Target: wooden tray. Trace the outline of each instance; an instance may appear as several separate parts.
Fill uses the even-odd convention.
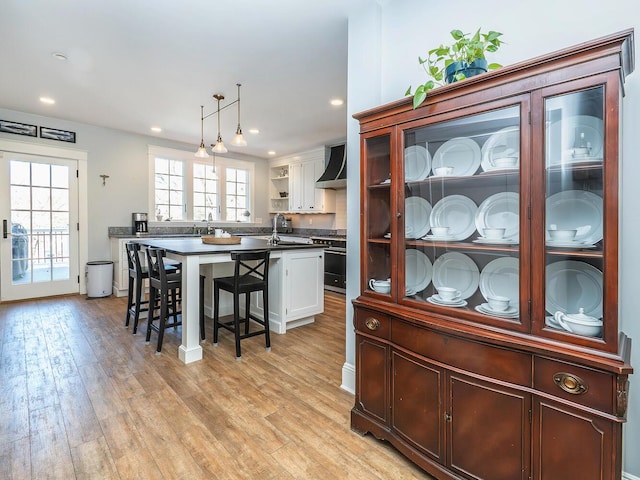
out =
[[[202,236],[201,238],[203,243],[208,244],[217,244],[221,245],[236,244],[241,244],[241,237],[236,236],[226,237]]]

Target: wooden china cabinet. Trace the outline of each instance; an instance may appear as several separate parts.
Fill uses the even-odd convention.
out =
[[[356,114],[361,130],[361,295],[354,301],[356,338],[356,395],[351,417],[352,430],[384,439],[437,479],[616,479],[621,477],[622,426],[626,418],[631,339],[619,331],[618,285],[620,116],[624,79],[633,69],[633,30],[628,30],[430,91],[425,103],[414,111],[409,98]],[[391,287],[371,285],[369,280],[390,280]],[[491,297],[503,297],[502,307],[487,303]],[[450,298],[444,295],[444,286],[455,291]]]

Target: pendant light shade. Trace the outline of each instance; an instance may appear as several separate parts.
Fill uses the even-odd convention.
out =
[[[228,152],[227,148],[225,147],[221,136],[220,121],[220,101],[224,99],[224,96],[220,94],[216,94],[212,96],[217,100],[218,106],[217,110],[218,128],[218,134],[216,143],[212,150],[216,153],[224,153]]]
[[[201,142],[199,147],[195,154],[195,157],[200,158],[206,158],[210,157],[206,150],[204,143],[203,136],[203,130],[204,114],[203,112],[204,106],[201,105]]]

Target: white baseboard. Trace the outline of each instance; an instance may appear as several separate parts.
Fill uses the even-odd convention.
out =
[[[640,480],[640,477],[638,477],[629,473],[623,472],[622,475],[622,479],[625,480]]]
[[[342,383],[341,388],[352,394],[355,394],[355,366],[346,362],[345,362],[342,369]]]

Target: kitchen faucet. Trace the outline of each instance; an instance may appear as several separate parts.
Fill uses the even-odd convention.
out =
[[[273,231],[271,236],[268,242],[271,245],[277,245],[280,240],[277,230],[277,224],[278,220],[280,217],[284,218],[284,215],[281,213],[276,213],[273,218]]]

